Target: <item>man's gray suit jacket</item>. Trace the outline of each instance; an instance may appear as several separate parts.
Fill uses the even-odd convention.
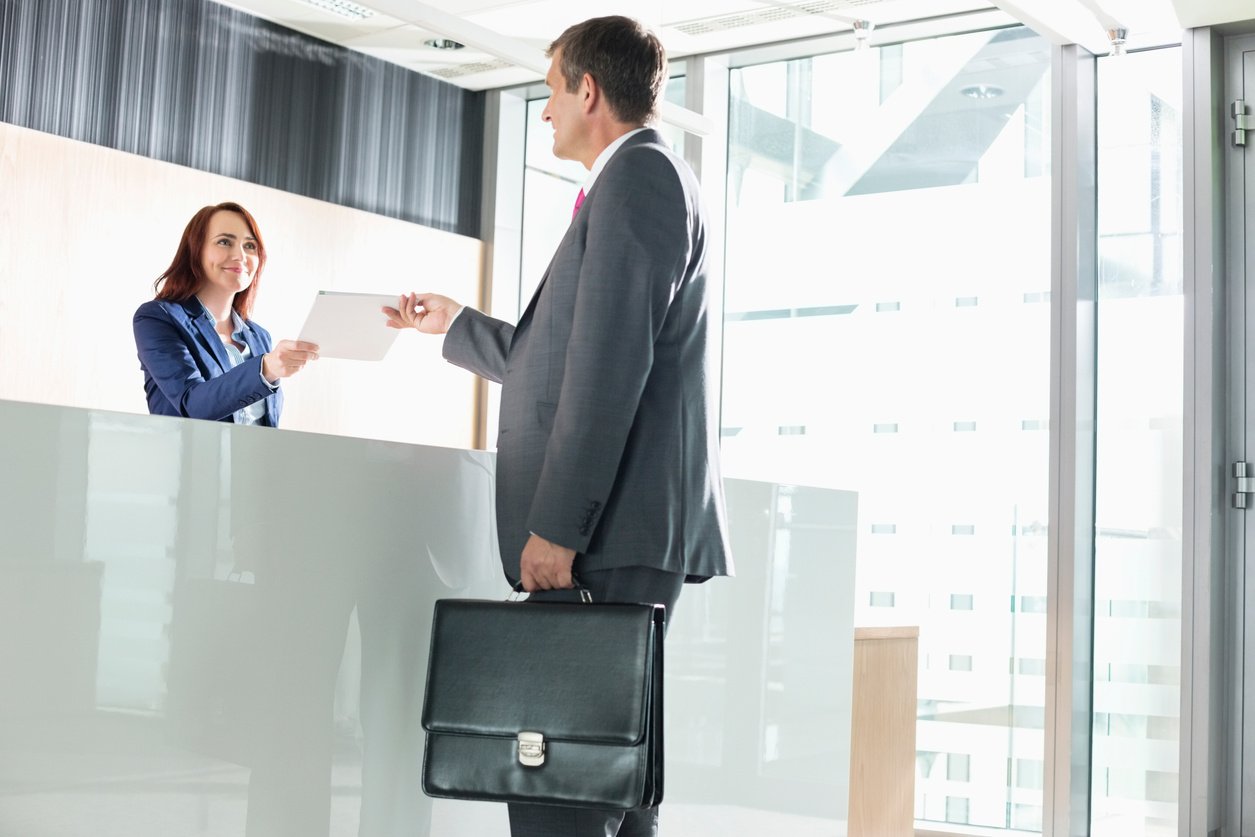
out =
[[[713,338],[706,263],[707,233],[696,177],[652,129],[631,136],[609,159],[557,249],[537,291],[515,327],[466,307],[452,324],[442,350],[448,361],[502,384],[496,478],[498,531],[504,571],[511,581],[520,579],[520,555],[531,532],[577,552],[576,571],[640,565],[698,578],[732,574],[719,461],[717,413],[709,392],[717,374],[710,356]]]

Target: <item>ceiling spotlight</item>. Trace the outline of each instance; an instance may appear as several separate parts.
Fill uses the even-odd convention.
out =
[[[424,41],[424,45],[434,49],[443,50],[456,50],[464,48],[463,44],[449,39],[439,38],[435,38]]]
[[[869,40],[871,33],[874,28],[874,23],[862,19],[853,21],[851,25],[855,40],[855,50],[857,51],[869,49]]]
[[[373,10],[348,0],[304,0],[307,4],[344,17],[355,20],[361,20],[373,16]]]
[[[1106,30],[1111,44],[1111,56],[1116,57],[1124,55],[1127,41],[1127,30],[1122,28]]]
[[[1003,95],[1005,91],[1002,87],[996,85],[985,83],[978,83],[961,88],[959,92],[963,95],[970,98],[980,100],[987,100],[997,98]]]

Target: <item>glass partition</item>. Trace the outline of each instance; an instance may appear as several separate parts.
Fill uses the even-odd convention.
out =
[[[1,401],[0,488],[0,835],[7,837],[279,837],[478,837],[509,832],[504,804],[429,799],[421,790],[424,737],[421,722],[433,603],[441,597],[506,599],[494,521],[494,458],[491,453]],[[855,693],[853,607],[830,593],[853,586],[857,498],[847,491],[729,479],[725,484],[738,577],[688,586],[671,618],[665,658],[666,800],[662,832],[696,837],[823,836],[846,832],[847,794],[881,798],[886,787],[850,778]]]
[[[1026,29],[1011,28],[748,67],[732,71],[729,139],[727,271],[722,434],[727,475],[851,490],[859,495],[856,583],[852,592],[856,625],[919,626],[915,815],[921,820],[1039,832],[1042,820],[1050,353],[1050,44]]]

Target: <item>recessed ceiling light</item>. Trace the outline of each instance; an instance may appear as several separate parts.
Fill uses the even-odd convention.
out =
[[[464,48],[464,44],[448,39],[437,38],[424,41],[424,45],[434,49],[443,50],[456,50]]]
[[[303,0],[307,4],[341,16],[349,19],[360,20],[373,16],[374,11],[366,7],[347,0]]]
[[[993,99],[1002,96],[1005,92],[1003,88],[992,84],[981,83],[963,87],[959,92],[963,95],[973,99],[984,100]]]

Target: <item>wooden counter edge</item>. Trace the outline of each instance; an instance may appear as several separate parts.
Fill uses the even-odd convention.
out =
[[[896,627],[855,627],[854,632],[854,641],[865,640],[906,639],[919,638],[919,626],[900,626]]]

